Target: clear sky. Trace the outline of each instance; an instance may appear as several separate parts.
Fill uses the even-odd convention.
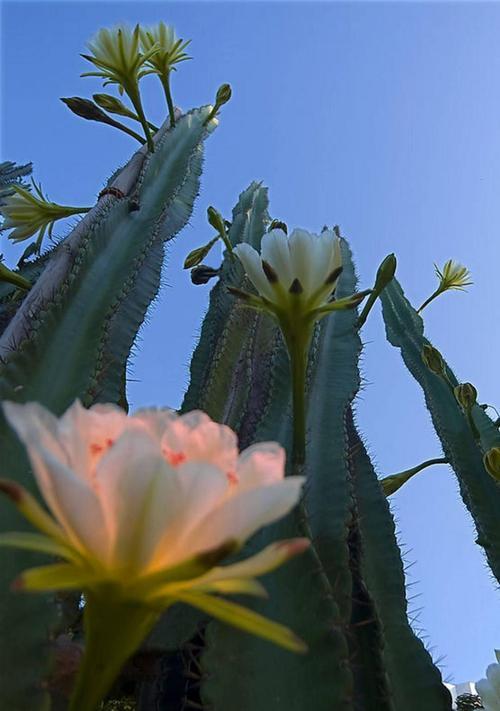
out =
[[[163,290],[140,337],[129,392],[133,407],[151,404],[179,405],[188,379],[188,365],[208,299],[209,287],[193,287],[181,267],[185,254],[211,237],[204,213],[210,203],[228,215],[240,191],[257,178],[270,187],[271,213],[293,225],[317,230],[338,222],[353,246],[362,286],[370,287],[378,263],[389,251],[397,252],[399,276],[411,300],[418,303],[434,289],[433,263],[455,257],[471,269],[475,283],[466,294],[446,294],[426,311],[427,335],[446,356],[460,379],[475,382],[482,401],[500,405],[500,386],[497,373],[500,338],[497,322],[500,215],[500,4],[233,2],[199,2],[4,2],[2,21],[2,160],[34,161],[35,175],[54,200],[69,204],[92,204],[108,175],[136,149],[133,140],[107,127],[78,120],[57,98],[63,96],[88,96],[101,89],[98,80],[78,78],[88,67],[79,54],[97,28],[121,21],[149,23],[161,19],[174,24],[180,36],[191,39],[194,61],[184,63],[174,78],[175,100],[183,108],[211,102],[218,86],[226,81],[233,85],[234,98],[224,109],[219,129],[209,140],[201,194],[191,223],[170,249]],[[410,570],[412,610],[420,609],[419,623],[447,679],[458,682],[480,678],[500,643],[498,594],[475,542],[472,523],[459,497],[453,472],[443,466],[425,471],[395,496],[393,505]],[[402,470],[441,453],[418,387],[405,370],[398,353],[387,344],[378,308],[367,323],[362,364],[365,386],[357,402],[358,421],[381,474]],[[151,77],[144,84],[149,119],[158,122],[166,115],[160,88]],[[18,253],[2,239],[0,250],[13,259]]]

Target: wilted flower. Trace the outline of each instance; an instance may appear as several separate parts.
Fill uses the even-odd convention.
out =
[[[437,288],[429,298],[422,304],[418,310],[419,313],[440,294],[452,289],[465,291],[465,287],[472,285],[473,281],[470,281],[470,273],[467,268],[452,260],[448,260],[441,269],[436,265],[434,265],[436,274],[439,280],[439,284]]]
[[[500,650],[495,650],[496,658],[498,663],[494,663],[488,666],[486,673],[486,678],[479,680],[476,684],[476,690],[481,699],[482,705],[485,711],[500,711]]]
[[[8,238],[15,242],[19,242],[27,239],[38,233],[37,247],[39,251],[46,230],[51,238],[55,221],[77,214],[88,212],[90,208],[64,206],[52,202],[43,194],[41,186],[32,181],[34,193],[19,185],[12,185],[13,194],[6,197],[0,206],[0,212],[4,218],[1,230],[12,230]]]
[[[103,85],[116,84],[121,94],[125,91],[132,102],[145,132],[149,148],[152,152],[154,147],[140,98],[139,81],[142,77],[152,72],[146,66],[147,61],[160,49],[155,45],[143,52],[140,49],[140,29],[138,24],[132,31],[128,26],[122,25],[112,29],[102,28],[87,45],[92,54],[81,54],[83,58],[94,64],[98,71],[86,72],[80,76],[96,76],[104,79]]]

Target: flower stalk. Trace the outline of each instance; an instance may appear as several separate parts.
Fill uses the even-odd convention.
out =
[[[96,711],[125,663],[141,644],[151,630],[159,616],[157,612],[149,608],[115,598],[111,589],[107,595],[86,594],[85,599],[84,621],[85,651],[79,671],[69,707],[69,711]]]
[[[417,311],[419,314],[434,300],[443,293],[449,290],[455,290],[464,291],[466,287],[472,285],[472,281],[470,281],[470,274],[467,268],[449,259],[444,265],[442,269],[435,265],[435,272],[439,282],[438,286],[434,292],[420,306]]]

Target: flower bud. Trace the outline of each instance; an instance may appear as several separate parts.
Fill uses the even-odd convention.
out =
[[[189,269],[195,267],[200,264],[210,251],[215,243],[219,240],[219,236],[217,236],[204,245],[191,251],[186,258],[184,264],[184,269]]]
[[[218,90],[216,94],[216,101],[215,103],[217,108],[219,108],[230,100],[232,95],[232,90],[230,84],[224,83],[226,84],[221,85]]]
[[[445,374],[444,362],[441,355],[439,351],[429,344],[424,344],[422,352],[422,359],[424,363],[431,371],[437,375],[444,376]]]
[[[454,393],[458,403],[459,403],[464,410],[470,410],[477,401],[477,391],[475,387],[470,383],[464,383],[457,385],[454,389]]]
[[[201,264],[191,270],[191,280],[193,284],[198,285],[206,284],[211,279],[219,275],[220,270],[203,264]]]
[[[77,115],[85,119],[114,125],[113,120],[109,117],[91,100],[79,97],[69,97],[65,98],[61,98],[61,101],[66,104],[71,111]]]
[[[116,97],[104,93],[100,94],[98,93],[93,95],[94,102],[101,108],[108,112],[130,118],[134,118],[135,114],[131,111]]]
[[[225,222],[222,216],[213,206],[209,206],[207,210],[207,216],[209,224],[221,235],[225,234]]]
[[[395,274],[397,263],[396,256],[392,253],[383,260],[378,269],[374,289],[375,292],[380,293],[393,278]]]
[[[500,447],[495,447],[486,452],[483,458],[483,462],[486,470],[488,473],[495,481],[500,482]]]

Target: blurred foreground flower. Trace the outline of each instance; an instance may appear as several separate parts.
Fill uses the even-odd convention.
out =
[[[163,86],[170,116],[171,126],[175,124],[174,106],[170,86],[170,73],[177,70],[175,65],[192,58],[184,51],[191,41],[177,38],[174,28],[161,21],[156,25],[148,28],[140,28],[140,35],[141,45],[145,55],[149,55],[147,62],[148,68],[147,73],[153,73],[157,74]]]
[[[441,269],[436,265],[434,265],[436,274],[439,280],[439,284],[437,288],[431,295],[419,308],[417,313],[419,313],[430,303],[441,294],[449,290],[465,290],[465,287],[472,285],[473,281],[470,281],[470,273],[467,268],[452,260],[448,260]]]
[[[77,401],[59,420],[38,404],[4,403],[4,413],[27,449],[37,482],[52,515],[48,514],[23,487],[3,479],[0,489],[11,498],[21,512],[41,533],[7,533],[0,536],[0,545],[30,549],[55,555],[65,561],[26,570],[15,583],[15,589],[30,591],[84,590],[86,650],[71,709],[93,709],[104,695],[123,664],[145,638],[161,612],[177,601],[187,603],[239,628],[261,636],[293,651],[304,651],[304,644],[289,630],[241,606],[213,595],[227,593],[266,595],[256,576],[270,571],[309,546],[306,538],[276,542],[250,558],[221,567],[220,561],[240,548],[257,529],[285,515],[297,503],[303,481],[302,477],[284,477],[284,451],[277,443],[259,443],[238,454],[236,435],[227,427],[214,423],[202,412],[193,412],[180,417],[168,410],[143,410],[130,417],[113,405],[98,405],[86,411]]]
[[[245,305],[267,312],[278,321],[288,348],[292,369],[294,412],[294,458],[297,463],[302,463],[305,455],[305,378],[309,349],[315,322],[334,311],[355,308],[369,292],[356,293],[340,299],[333,298],[342,268],[342,262],[340,241],[333,230],[324,230],[319,236],[300,229],[294,229],[290,236],[280,229],[273,229],[263,236],[260,255],[253,247],[246,243],[237,244],[233,250],[242,263],[247,275],[257,291],[258,296],[230,287],[230,291],[242,300]]]
[[[498,663],[494,663],[488,666],[486,673],[486,677],[476,683],[476,689],[481,699],[483,707],[486,711],[500,711],[500,650],[494,650]]]
[[[43,194],[41,186],[32,181],[35,194],[20,185],[12,185],[13,194],[6,197],[0,206],[0,212],[5,219],[0,227],[1,231],[13,229],[8,238],[15,242],[23,241],[38,233],[36,244],[36,252],[40,251],[42,241],[46,230],[51,238],[55,221],[74,215],[89,212],[90,207],[73,207],[61,205],[52,202]]]
[[[121,25],[112,29],[102,28],[88,44],[91,55],[82,54],[83,58],[95,65],[98,71],[86,72],[80,76],[96,76],[104,79],[103,86],[117,84],[120,94],[126,93],[129,97],[143,127],[150,151],[154,151],[154,146],[149,128],[142,105],[139,88],[139,80],[152,71],[145,66],[149,59],[160,49],[155,43],[146,51],[140,52],[140,29],[138,24],[132,31],[127,25]]]

